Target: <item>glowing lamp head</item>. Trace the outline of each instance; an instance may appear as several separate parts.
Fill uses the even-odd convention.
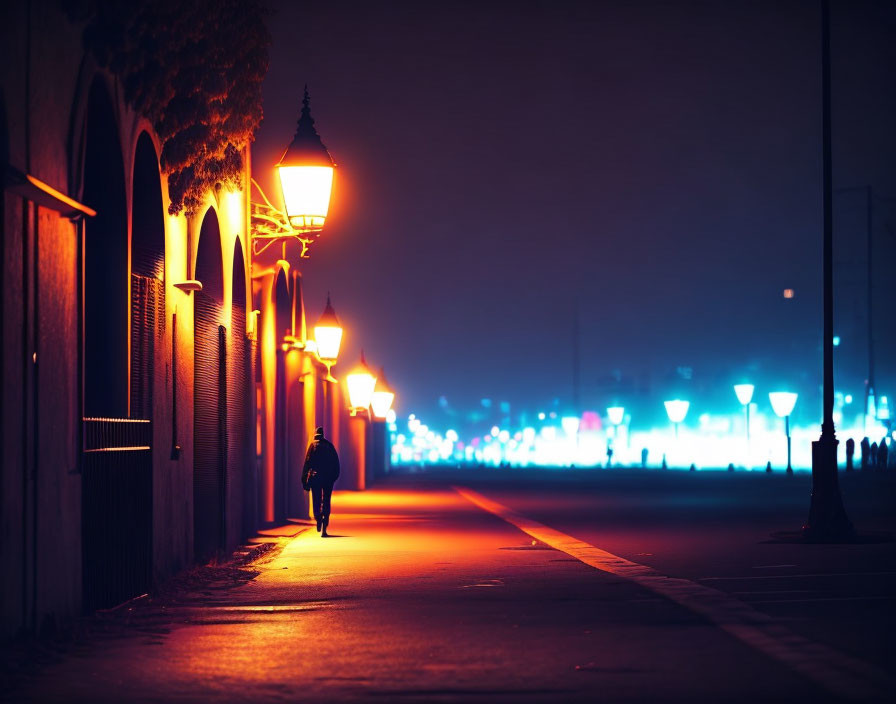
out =
[[[738,384],[733,387],[740,404],[745,406],[751,402],[754,391],[754,385],[750,384]]]
[[[343,331],[342,327],[331,304],[329,294],[328,295],[325,310],[314,327],[314,346],[319,357],[327,362],[334,363],[338,357]]]
[[[567,435],[572,436],[576,435],[579,429],[580,423],[580,418],[576,416],[566,416],[561,418],[561,426]]]
[[[376,384],[376,378],[372,373],[366,363],[366,361],[362,352],[360,361],[358,365],[346,378],[350,404],[353,409],[366,409],[370,406]]]
[[[769,397],[773,410],[778,417],[785,417],[790,416],[797,400],[799,394],[792,392],[782,392],[770,392]]]
[[[392,406],[395,395],[387,382],[382,367],[377,378],[371,400],[371,408],[376,419],[386,419]]]
[[[677,399],[663,402],[670,422],[677,424],[683,422],[687,414],[689,407],[689,401]]]
[[[316,130],[310,112],[308,91],[306,86],[303,101],[303,106],[294,139],[281,158],[277,168],[286,214],[292,226],[300,231],[318,231],[323,228],[328,213],[335,167],[334,163]]]
[[[615,406],[607,408],[607,414],[609,419],[612,424],[618,426],[623,422],[624,416],[624,407],[620,406]]]

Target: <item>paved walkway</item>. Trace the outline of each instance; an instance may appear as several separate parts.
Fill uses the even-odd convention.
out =
[[[571,552],[551,548],[551,536],[534,537],[446,486],[419,490],[397,486],[360,493],[336,492],[330,539],[322,539],[310,527],[256,566],[258,577],[227,589],[200,591],[136,619],[137,626],[120,637],[100,641],[45,669],[15,696],[24,701],[354,701],[445,702],[711,701],[715,702],[836,701],[844,693],[837,683],[824,682],[722,627],[717,620],[621,573],[595,568]]]

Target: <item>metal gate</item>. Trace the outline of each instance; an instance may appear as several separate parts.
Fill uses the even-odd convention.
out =
[[[194,349],[194,460],[193,480],[194,498],[194,552],[196,561],[205,561],[223,549],[225,540],[226,460],[227,450],[226,365],[226,328],[220,324],[220,306],[212,297],[197,291],[194,304],[195,326]]]
[[[84,418],[84,454],[82,470],[82,577],[85,610],[91,611],[115,605],[148,591],[151,585],[152,545],[152,423],[148,420],[93,418]]]

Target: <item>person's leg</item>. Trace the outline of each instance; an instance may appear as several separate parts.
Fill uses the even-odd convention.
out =
[[[333,488],[332,484],[329,486],[323,487],[322,494],[321,511],[323,530],[325,534],[329,522],[331,506],[331,499]]]
[[[312,485],[311,489],[313,513],[317,526],[317,530],[321,531],[322,521],[321,509],[322,505],[322,487],[316,485]]]

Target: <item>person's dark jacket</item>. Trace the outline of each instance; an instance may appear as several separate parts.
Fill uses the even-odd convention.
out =
[[[340,466],[337,452],[333,444],[325,438],[315,438],[308,447],[302,473],[302,486],[307,489],[314,485],[327,486],[332,486],[338,478],[340,473]]]

